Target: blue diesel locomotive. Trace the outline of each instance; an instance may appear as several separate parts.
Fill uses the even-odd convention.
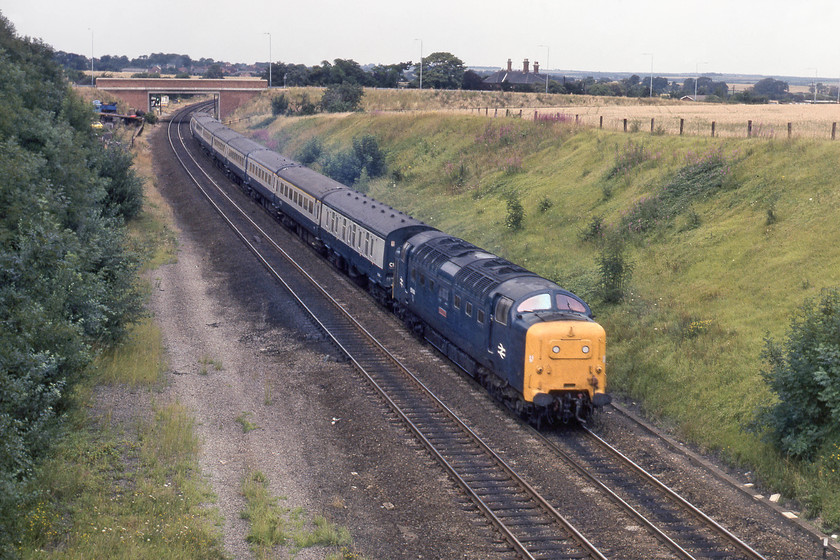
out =
[[[594,408],[611,402],[606,390],[605,357],[605,333],[584,301],[556,284],[469,243],[446,234],[278,154],[224,126],[208,114],[193,114],[190,126],[192,135],[215,162],[274,216],[370,292],[377,301],[391,308],[406,324],[523,417],[538,425],[591,417]]]

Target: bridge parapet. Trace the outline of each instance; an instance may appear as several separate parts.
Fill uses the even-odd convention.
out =
[[[162,94],[204,94],[217,95],[220,117],[227,117],[241,104],[258,95],[267,88],[267,80],[246,78],[214,79],[178,79],[156,78],[96,78],[96,88],[110,93],[122,99],[134,107],[143,109],[147,111],[151,109],[150,100],[153,95]]]

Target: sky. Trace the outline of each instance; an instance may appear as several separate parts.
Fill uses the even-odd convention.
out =
[[[518,0],[512,1],[478,0],[204,0],[195,3],[182,0],[143,0],[134,3],[103,0],[0,0],[0,12],[14,25],[19,36],[38,38],[59,50],[97,57],[107,54],[132,58],[157,52],[186,54],[196,60],[202,57],[231,62],[292,62],[309,66],[337,58],[352,59],[361,64],[413,62],[436,51],[450,52],[472,67],[505,67],[509,58],[520,69],[525,58],[539,62],[542,69],[617,72],[666,74],[723,73],[813,77],[840,80],[840,1],[836,0]]]

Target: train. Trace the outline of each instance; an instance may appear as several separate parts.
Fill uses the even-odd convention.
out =
[[[233,180],[272,215],[394,313],[412,332],[422,337],[517,414],[537,426],[590,421],[595,410],[612,402],[606,390],[606,333],[585,301],[559,285],[466,241],[450,235],[294,161],[234,131],[207,113],[192,113],[189,131],[203,151]]]

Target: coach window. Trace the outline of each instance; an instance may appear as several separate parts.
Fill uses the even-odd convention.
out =
[[[479,309],[477,312],[477,322],[481,324],[483,324],[485,319],[485,314],[483,309]]]
[[[461,300],[460,296],[456,295],[455,294],[453,301],[453,305],[455,309],[460,309],[461,304]]]
[[[473,307],[471,302],[466,302],[465,305],[465,313],[468,317],[472,317],[472,313]]]
[[[502,325],[507,325],[508,323],[509,312],[511,307],[512,307],[513,301],[506,297],[501,297],[498,301],[496,305],[494,315],[495,321]]]

